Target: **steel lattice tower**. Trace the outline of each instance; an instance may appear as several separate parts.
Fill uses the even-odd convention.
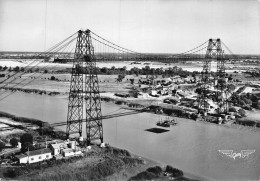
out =
[[[221,42],[220,45],[220,49],[219,47],[220,54],[217,59],[217,72],[215,81],[217,82],[217,87],[218,91],[216,95],[217,103],[218,101],[219,111],[217,112],[221,113],[223,113],[227,112],[228,105],[227,104],[226,86],[225,73],[225,62],[224,51],[222,51],[221,46]]]
[[[208,99],[208,90],[210,86],[211,64],[212,60],[217,60],[217,61],[221,59],[222,53],[221,43],[220,39],[209,39],[206,53],[205,57],[205,61],[203,66],[202,75],[202,91],[200,96],[199,97],[199,108],[200,110],[204,110],[206,112],[208,109],[206,100]]]
[[[72,134],[79,133],[80,136],[82,136],[82,132],[83,112],[85,105],[87,142],[88,146],[93,139],[100,139],[103,143],[103,131],[102,122],[101,105],[96,65],[94,54],[94,50],[91,39],[90,30],[83,31],[79,30],[78,33],[77,42],[75,51],[74,60],[72,71],[70,88],[68,109],[67,122],[67,129],[66,133],[68,138]]]

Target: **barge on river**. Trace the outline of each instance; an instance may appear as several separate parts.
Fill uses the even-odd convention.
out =
[[[161,120],[156,123],[157,126],[166,127],[174,126],[177,125],[177,121],[174,119],[170,119],[168,116],[166,120]]]

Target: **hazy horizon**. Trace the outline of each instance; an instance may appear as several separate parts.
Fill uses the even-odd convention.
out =
[[[211,38],[220,38],[231,49],[234,54],[249,54],[260,55],[260,1],[254,0],[197,0],[193,1],[189,0],[139,0],[99,0],[95,1],[87,0],[76,0],[72,1],[60,0],[22,0],[18,1],[12,0],[0,0],[0,51],[11,51],[42,52],[80,29],[89,29],[107,39],[126,48],[139,52],[146,53],[167,53],[171,54],[184,52],[193,48]]]
[[[0,51],[0,53],[14,53],[12,54],[19,53],[41,53],[44,51],[30,51],[32,52],[28,51]],[[158,53],[148,52],[144,54],[149,54],[164,55],[175,55],[179,53],[162,53],[158,52],[160,53]],[[260,56],[260,54],[233,54],[229,56],[235,55],[236,57],[236,55],[243,56]],[[61,52],[59,53],[65,54],[69,53],[74,54],[74,52]],[[106,52],[109,54],[113,54],[113,52]],[[195,55],[195,56],[199,54],[190,54],[191,55]],[[97,52],[97,54],[101,53],[102,52]],[[114,53],[116,54],[120,54],[120,53]],[[121,53],[121,55],[122,54],[124,53]],[[189,54],[185,54],[188,55],[189,55]]]

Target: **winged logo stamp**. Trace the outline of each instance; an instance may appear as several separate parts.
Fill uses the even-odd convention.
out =
[[[237,152],[237,153],[232,150],[218,150],[219,152],[225,155],[234,159],[234,161],[237,157],[242,158],[248,158],[250,154],[252,154],[256,151],[254,150],[242,150],[239,152]]]

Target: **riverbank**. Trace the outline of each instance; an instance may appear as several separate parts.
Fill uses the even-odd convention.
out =
[[[153,99],[131,99],[117,98],[113,97],[108,94],[102,94],[105,95],[101,97],[101,100],[107,102],[112,102],[118,105],[124,105],[125,109],[149,112],[151,113],[174,117],[177,118],[182,118],[194,121],[196,121],[201,120],[198,122],[209,124],[215,124],[213,125],[229,128],[245,130],[250,131],[260,131],[260,122],[255,119],[255,118],[252,120],[245,117],[236,119],[237,120],[230,121],[224,124],[216,124],[215,122],[205,121],[203,120],[205,119],[197,119],[197,110],[195,109],[190,108],[182,106],[171,105],[163,103]]]
[[[191,119],[195,121],[197,118],[197,110],[188,107],[172,105],[163,103],[163,99],[155,98],[121,98],[116,96],[111,92],[101,92],[100,95],[102,101],[108,102],[112,102],[118,105],[124,105],[130,109],[135,110],[140,110],[145,109],[145,111],[157,114],[163,114],[169,116],[175,116],[183,118]],[[255,131],[260,131],[260,123],[255,117],[249,117],[239,118],[234,121],[228,122],[224,124],[221,124],[221,126],[232,128],[245,129]],[[39,89],[17,88],[5,88],[5,90],[9,90],[13,92],[19,92],[37,94],[41,95],[56,96],[61,96],[65,98],[68,96],[68,92],[50,91],[43,90]],[[200,122],[206,122],[202,118]],[[207,122],[213,124],[217,124],[214,122]]]
[[[12,114],[6,112],[0,111],[0,131],[1,129],[0,138],[3,142],[9,143],[11,137],[19,138],[23,133],[29,132],[35,137],[39,136],[43,133],[47,136],[51,138],[65,139],[66,134],[62,131],[54,129],[48,122],[44,122],[40,120],[32,118],[23,117],[19,117]]]

